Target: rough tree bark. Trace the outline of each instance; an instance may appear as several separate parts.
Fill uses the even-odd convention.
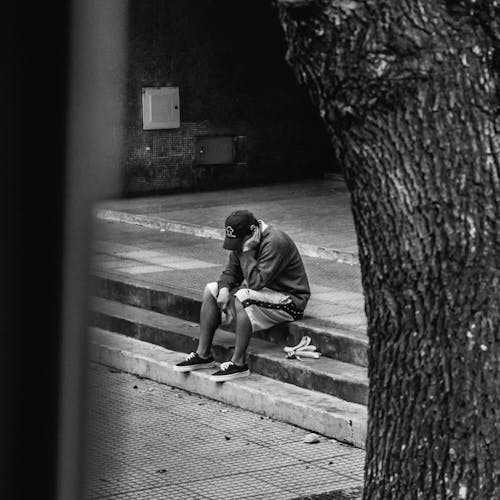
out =
[[[358,238],[369,335],[369,417],[364,499],[500,499],[500,162],[498,72],[500,35],[497,0],[274,0],[287,42],[287,60],[319,109],[347,179]]]

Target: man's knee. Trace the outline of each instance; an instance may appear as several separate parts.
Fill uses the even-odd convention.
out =
[[[217,283],[208,283],[205,287],[203,294],[203,301],[205,302],[209,302],[216,301],[218,289],[218,287]]]
[[[246,310],[242,303],[237,296],[236,296],[234,300],[235,312],[237,317],[248,317]]]

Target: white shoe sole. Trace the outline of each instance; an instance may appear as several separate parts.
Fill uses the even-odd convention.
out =
[[[250,375],[250,370],[245,370],[247,371],[232,374],[228,375],[218,376],[211,375],[210,380],[217,382],[223,382],[239,378],[242,378]]]
[[[174,366],[174,371],[181,372],[189,372],[197,370],[216,367],[215,361],[210,363],[187,366]]]

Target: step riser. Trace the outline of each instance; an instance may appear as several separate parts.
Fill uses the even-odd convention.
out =
[[[364,449],[366,434],[366,414],[358,411],[352,414],[344,409],[333,413],[331,405],[316,399],[312,394],[306,395],[299,390],[291,391],[271,387],[266,381],[252,382],[251,377],[221,384],[212,383],[203,370],[186,374],[173,371],[173,366],[179,359],[178,354],[163,350],[159,353],[154,346],[147,345],[141,346],[140,342],[120,336],[125,340],[118,339],[111,332],[97,332],[91,335],[90,358],[96,362],[162,383],[189,391],[310,430]]]
[[[335,396],[350,402],[367,405],[367,386],[349,381],[334,379],[325,374],[303,370],[299,364],[288,363],[284,365],[276,360],[261,357],[248,353],[248,363],[251,371],[270,378],[295,385],[304,388]],[[183,352],[190,352],[196,350],[197,342],[195,338],[172,331],[159,329],[122,318],[118,318],[95,310],[91,315],[91,326],[118,333],[164,347],[171,350]],[[221,345],[214,342],[212,351],[216,361],[223,362],[230,359],[233,351],[232,346]]]
[[[118,280],[100,276],[95,276],[93,289],[96,296],[149,310],[158,312],[196,323],[199,323],[201,300],[188,297],[173,292],[156,290],[127,283]],[[304,335],[310,336],[313,343],[323,355],[348,363],[366,367],[368,365],[366,344],[353,338],[333,335],[309,329],[298,322],[294,322],[276,326],[264,332],[258,332],[254,335],[282,346],[289,345],[296,345]]]
[[[199,324],[201,302],[200,300],[183,297],[174,293],[150,289],[112,279],[100,277],[94,277],[92,289],[94,295],[107,299],[148,310],[170,315],[179,318]]]

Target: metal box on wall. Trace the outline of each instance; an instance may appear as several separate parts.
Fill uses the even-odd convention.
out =
[[[202,136],[200,137],[196,137],[195,164],[200,165],[218,165],[231,164],[235,163],[234,146],[233,144],[234,140],[234,136]]]
[[[179,91],[178,87],[143,87],[142,92],[143,130],[167,129],[180,128],[180,118]]]

